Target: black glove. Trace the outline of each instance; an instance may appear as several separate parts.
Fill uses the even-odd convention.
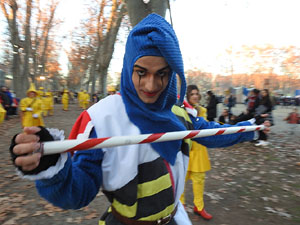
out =
[[[39,165],[34,169],[30,171],[23,171],[21,167],[15,165],[15,159],[22,155],[16,155],[13,151],[13,149],[16,144],[15,139],[18,134],[16,134],[12,139],[11,144],[9,149],[11,154],[13,164],[25,175],[31,175],[40,173],[42,171],[46,170],[50,167],[56,164],[60,156],[60,154],[46,155],[41,157]],[[52,137],[49,132],[45,127],[39,126],[41,129],[42,130],[35,134],[40,137],[40,142],[51,141],[55,140]]]

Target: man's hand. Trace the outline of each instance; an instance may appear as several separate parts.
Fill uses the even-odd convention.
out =
[[[13,147],[13,153],[19,156],[15,159],[15,165],[18,166],[22,167],[22,170],[27,171],[29,171],[35,169],[39,164],[41,156],[41,153],[34,153],[34,151],[38,150],[40,146],[39,142],[40,138],[36,135],[35,134],[41,130],[39,127],[25,127],[23,131],[23,133],[18,134],[16,137],[15,141],[17,145]]]
[[[268,133],[270,132],[270,128],[271,124],[270,121],[266,120],[266,122],[265,120],[263,124],[265,127],[266,128],[262,131],[267,134]]]

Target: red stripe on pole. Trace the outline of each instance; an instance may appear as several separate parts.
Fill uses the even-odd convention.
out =
[[[260,130],[260,127],[257,127],[256,130]]]
[[[240,133],[246,130],[245,128],[241,128],[241,129],[236,132],[239,133]]]
[[[218,131],[215,135],[219,135],[223,134],[226,130],[224,129],[222,129]]]
[[[156,134],[152,134],[145,139],[143,141],[139,142],[139,144],[152,142],[158,139],[166,133],[154,133]]]
[[[78,145],[73,147],[73,148],[67,150],[67,151],[71,151],[82,150],[89,149],[103,142],[108,139],[110,139],[110,137],[106,137],[108,138],[100,138],[94,139],[90,139]]]
[[[192,138],[193,137],[200,133],[200,131],[191,131],[188,135],[183,138],[184,139]]]

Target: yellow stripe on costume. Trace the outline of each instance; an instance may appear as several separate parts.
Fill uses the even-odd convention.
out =
[[[160,219],[169,215],[172,213],[175,207],[174,208],[174,204],[171,205],[167,207],[162,211],[160,211],[160,212],[147,217],[140,218],[139,220],[146,221],[154,221]]]
[[[164,175],[155,180],[154,180],[140,184],[138,184],[138,189],[137,198],[142,198],[155,195],[156,194],[164,190],[169,188],[172,184],[171,185],[170,177],[169,173],[168,173]]]
[[[126,205],[121,203],[115,199],[114,198],[112,205],[121,215],[126,217],[131,218],[135,216],[136,216],[137,208],[137,201],[134,205],[130,206]]]
[[[173,108],[172,106],[172,112],[176,115],[184,118],[185,120],[186,121],[190,123],[192,123],[188,115],[185,111],[186,110],[178,106],[174,106]]]

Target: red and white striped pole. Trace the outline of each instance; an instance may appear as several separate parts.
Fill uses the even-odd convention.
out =
[[[121,136],[98,138],[82,140],[71,140],[57,141],[45,142],[41,143],[40,151],[45,155],[74,151],[93,149],[105,148],[119,146],[137,144],[149,143],[169,141],[184,139],[204,137],[218,135],[224,135],[236,133],[256,131],[265,129],[265,125],[261,125],[257,126],[250,126],[219,128],[213,129],[193,130],[172,132],[160,133],[147,134],[127,136]]]

